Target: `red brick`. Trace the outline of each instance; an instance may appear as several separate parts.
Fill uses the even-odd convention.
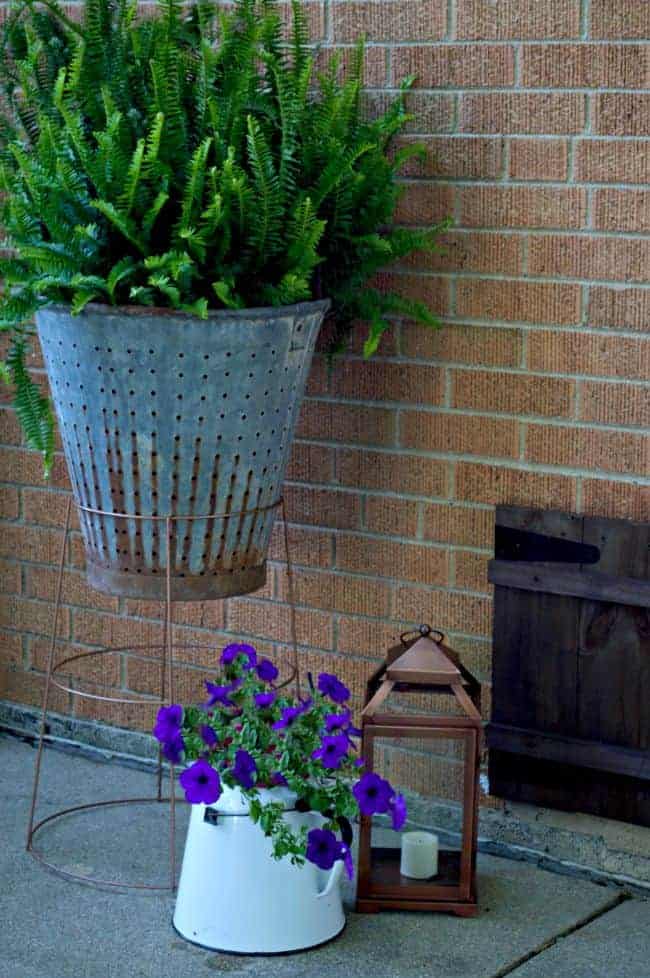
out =
[[[22,560],[44,563],[55,563],[59,560],[62,538],[62,534],[54,531],[21,526],[14,524],[4,524],[0,533],[0,556],[15,558]]]
[[[517,415],[573,416],[575,385],[574,381],[524,374],[477,371],[453,371],[452,376],[452,406],[457,408]]]
[[[644,190],[619,190],[612,188],[594,190],[593,195],[593,224],[596,228],[621,232],[626,231],[645,232],[650,231],[650,191]]]
[[[519,185],[507,187],[481,186],[465,187],[461,194],[461,210],[460,223],[465,227],[580,228],[584,226],[586,217],[586,194],[585,189]]]
[[[50,636],[53,624],[53,607],[51,603],[42,601],[34,601],[12,596],[1,596],[0,601],[0,626],[16,630]],[[70,626],[69,610],[61,607],[57,627],[57,635],[63,638],[68,637]]]
[[[619,0],[591,0],[589,22],[589,35],[595,38],[612,39],[627,38],[631,39],[646,40],[650,37],[650,7],[646,0],[641,0],[632,4],[624,3]]]
[[[290,460],[286,475],[287,481],[304,482],[314,482],[321,483],[328,482],[333,478],[335,453],[333,449],[318,445],[297,441],[292,446]]]
[[[620,328],[647,332],[650,317],[650,290],[624,287],[593,286],[589,289],[588,312],[588,322],[591,327]]]
[[[334,41],[354,42],[364,34],[369,41],[427,41],[441,39],[446,33],[447,5],[445,0],[395,0],[389,3],[373,0],[362,3],[351,0],[335,0],[330,11]]]
[[[626,432],[545,425],[537,426],[530,424],[528,428],[526,438],[526,458],[533,462],[576,468],[644,475],[650,471],[650,436]]]
[[[529,247],[529,273],[534,275],[571,277],[585,280],[604,279],[645,282],[650,261],[650,238],[634,238],[594,236],[559,236],[541,235],[531,236]]]
[[[479,553],[459,550],[454,552],[455,578],[455,587],[481,593],[489,593],[491,589],[488,579],[488,562],[493,554],[489,553]]]
[[[408,626],[406,619],[400,622],[386,621],[375,621],[362,618],[341,616],[338,621],[337,638],[337,651],[349,654],[354,654],[383,659],[387,650],[399,642],[400,635]]]
[[[23,659],[22,636],[15,632],[8,631],[4,629],[0,631],[0,662],[4,666],[11,664],[15,666],[22,667]]]
[[[430,135],[455,131],[455,96],[451,94],[433,94],[426,92],[416,91],[406,94],[405,107],[409,117],[403,128],[404,134],[415,133],[422,135]],[[382,91],[364,92],[362,103],[364,115],[371,120],[383,116],[394,103],[394,94]]]
[[[163,639],[163,627],[162,622],[147,621],[101,613],[89,610],[78,610],[74,612],[73,627],[73,638],[78,642],[86,645],[128,649],[133,650],[144,645],[160,645]],[[152,649],[149,654],[154,654]]]
[[[393,52],[393,78],[396,83],[414,74],[417,86],[425,88],[458,88],[467,89],[485,87],[501,87],[514,84],[515,76],[514,49],[509,45],[478,46],[470,44],[447,44],[438,46],[416,47],[396,47]]]
[[[393,445],[395,440],[395,413],[387,409],[339,404],[320,401],[306,401],[303,405],[298,426],[298,433],[301,438],[351,442],[373,445]]]
[[[291,621],[289,610],[286,606],[273,602],[254,601],[249,599],[232,599],[228,605],[228,627],[230,631],[257,636],[275,642],[289,643],[291,639]],[[297,643],[323,649],[331,649],[333,645],[332,615],[314,610],[297,609],[296,614]]]
[[[523,138],[510,140],[510,178],[517,180],[566,181],[568,174],[568,144],[566,140],[548,138],[544,139],[532,139]]]
[[[413,365],[400,362],[383,362],[375,359],[367,360],[354,360],[348,359],[341,364],[332,378],[332,394],[339,397],[360,400],[436,404],[441,403],[443,396],[443,373],[437,366]]]
[[[302,6],[306,16],[309,36],[312,41],[324,40],[325,34],[325,17],[323,0],[308,0]],[[288,29],[292,23],[292,9],[290,3],[285,1],[278,3],[278,10],[285,28]]]
[[[331,566],[333,549],[333,533],[323,531],[297,527],[289,525],[288,529],[289,547],[291,560],[296,564],[314,567],[326,567]],[[276,523],[272,535],[269,550],[269,559],[286,561],[286,554],[283,527],[281,523]]]
[[[542,473],[507,467],[464,462],[458,462],[456,468],[456,497],[460,500],[488,503],[494,505],[503,504],[566,510],[575,510],[575,479],[568,476]]]
[[[445,315],[449,308],[449,294],[450,285],[449,280],[431,275],[422,275],[387,272],[381,272],[372,283],[383,293],[393,292],[402,297],[424,302],[434,315]]]
[[[20,594],[22,589],[21,582],[21,565],[15,561],[0,560],[0,592],[6,594]]]
[[[370,532],[385,534],[390,534],[394,536],[416,538],[418,526],[418,504],[399,498],[379,496],[371,496],[366,499],[364,526]]]
[[[415,183],[403,183],[402,192],[394,212],[394,219],[397,224],[404,226],[416,226],[421,227],[440,223],[453,213],[456,193],[455,186],[434,182],[419,182]]]
[[[580,403],[580,416],[582,420],[608,424],[636,426],[650,428],[650,391],[646,385],[617,384],[609,382],[603,383],[586,381],[581,384]]]
[[[457,18],[456,37],[476,40],[509,39],[557,39],[580,36],[580,0],[520,0],[513,2],[506,0],[462,0],[457,6]]]
[[[428,540],[457,545],[467,545],[475,547],[486,547],[491,544],[494,531],[494,515],[491,509],[483,509],[451,503],[434,503],[425,505],[423,515],[424,538]]]
[[[20,503],[18,490],[8,486],[0,486],[0,518],[7,520],[13,520],[18,519],[20,511]]]
[[[462,96],[459,127],[460,132],[507,134],[527,133],[536,134],[569,134],[582,132],[585,120],[584,96],[577,93],[567,93],[509,92],[505,93],[467,93]]]
[[[295,577],[295,597],[297,604],[329,611],[335,611],[351,614],[358,614],[376,617],[386,617],[390,610],[391,592],[390,584],[370,578],[328,573],[298,571]],[[282,573],[280,584],[280,593],[283,600],[287,600],[286,574]]]
[[[576,180],[601,183],[636,183],[645,184],[650,183],[650,157],[647,140],[595,139],[582,139],[576,142],[574,161],[574,172]]]
[[[69,482],[63,456],[59,455],[55,456],[51,474],[49,480],[45,480],[43,472],[43,459],[38,453],[15,447],[1,447],[0,452],[0,471],[5,481],[14,483],[40,486],[51,485],[56,488],[64,488],[69,489]]]
[[[438,362],[466,364],[479,364],[489,366],[517,366],[521,363],[522,336],[520,330],[497,327],[479,326],[468,326],[456,324],[437,330],[415,326],[403,331],[402,338],[402,352],[405,356],[434,359]]]
[[[172,622],[177,625],[187,625],[205,629],[222,629],[224,624],[224,601],[209,601],[207,602],[174,602],[172,610]],[[164,619],[165,611],[164,602],[127,599],[125,603],[125,613],[130,616],[160,621]]]
[[[160,705],[159,699],[152,699],[151,703],[145,701],[124,703],[119,701],[125,694],[97,683],[79,681],[76,687],[88,696],[73,696],[74,712],[75,717],[92,719],[112,725],[150,733],[154,724]],[[113,698],[109,700],[90,698],[108,696]]]
[[[600,134],[612,136],[619,135],[644,136],[648,135],[648,121],[650,117],[650,94],[645,94],[618,92],[616,93],[608,92],[594,95],[592,110],[593,117],[592,130],[595,134]]]
[[[69,678],[78,679],[101,684],[105,686],[121,687],[120,674],[121,666],[120,657],[117,653],[113,654],[85,656],[57,669],[57,675],[58,679]],[[50,642],[43,639],[32,639],[29,646],[31,667],[46,673],[50,652]],[[88,650],[83,647],[67,642],[58,642],[55,651],[54,664],[60,663],[65,658],[77,656]]]
[[[361,515],[360,497],[356,493],[317,489],[305,486],[285,486],[285,495],[288,519],[294,523],[305,523],[334,528],[351,529],[359,528]]]
[[[23,517],[26,522],[63,529],[65,523],[65,518],[68,501],[70,497],[68,493],[55,492],[49,489],[36,489],[26,488],[22,490],[23,508]],[[71,528],[79,529],[79,525],[76,506],[71,507],[71,519],[70,524]]]
[[[650,485],[630,482],[620,482],[601,479],[584,479],[583,484],[583,511],[588,515],[635,520],[645,522],[650,521]]]
[[[366,573],[379,577],[387,577],[431,584],[445,584],[448,578],[447,555],[442,549],[413,544],[400,543],[385,539],[377,539],[345,534],[337,536],[336,564],[340,569]]]
[[[517,422],[483,417],[440,413],[404,412],[400,421],[401,441],[405,447],[440,453],[463,454],[474,454],[496,457],[517,457],[519,453],[519,426]]]
[[[491,630],[491,618],[492,612],[491,603],[489,599],[446,590],[428,590],[410,587],[399,589],[396,595],[396,606],[399,612],[407,621],[424,622],[441,629],[445,633],[455,630],[475,635],[489,635]]]
[[[20,446],[23,440],[21,428],[14,409],[9,407],[0,409],[0,443],[3,445],[9,445]]]
[[[329,384],[329,376],[330,370],[325,357],[316,355],[313,360],[309,373],[306,389],[306,396],[319,396],[327,393]]]
[[[387,81],[387,56],[388,52],[386,48],[373,46],[374,47],[366,47],[364,65],[363,82],[366,87],[373,88],[381,88],[385,86]],[[340,63],[337,77],[342,81],[349,76],[355,49],[340,48],[320,48],[315,53],[315,62],[314,69],[317,74],[327,70],[335,57],[339,58]]]
[[[371,490],[390,491],[398,493],[440,497],[446,495],[447,478],[445,466],[431,462],[431,460],[406,454],[398,454],[367,452],[351,449],[340,449],[338,457],[337,470],[338,480],[344,485]]]
[[[403,176],[424,177],[452,177],[458,179],[493,179],[501,174],[503,144],[501,139],[490,137],[478,137],[455,134],[450,136],[410,137],[400,136],[395,140],[394,147],[395,152],[409,145],[418,144],[424,147],[426,154],[424,159],[414,158],[406,163],[400,172]]]
[[[117,598],[105,595],[88,585],[83,574],[71,571],[65,571],[62,582],[61,600],[63,604],[79,606],[117,612],[119,606]],[[25,570],[25,586],[24,593],[28,597],[50,602],[54,601],[58,576],[57,570],[52,568],[33,566],[27,566]]]
[[[577,44],[536,44],[523,46],[521,50],[522,64],[522,86],[529,88],[643,88],[648,87],[650,64],[647,46],[618,44],[598,45],[581,43]]]
[[[458,279],[456,313],[459,318],[465,317],[528,323],[577,324],[580,320],[581,310],[580,306],[581,294],[578,286],[559,283],[541,283],[518,280],[496,280]]]
[[[42,674],[0,664],[0,698],[24,705],[42,707],[45,683],[45,676]],[[70,699],[69,694],[54,686],[50,690],[48,704],[51,711],[63,714],[69,712]]]
[[[551,372],[634,379],[646,381],[650,375],[650,340],[646,338],[626,338],[603,334],[587,334],[572,331],[554,332],[532,331],[529,338],[529,369]]]
[[[441,235],[439,239],[440,250],[432,253],[416,252],[404,260],[404,264],[421,270],[453,272],[464,271],[498,273],[509,275],[517,275],[523,271],[523,238],[519,235],[487,231],[454,230]]]

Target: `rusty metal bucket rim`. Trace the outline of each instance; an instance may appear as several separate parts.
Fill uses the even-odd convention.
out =
[[[123,316],[137,318],[144,318],[148,316],[167,317],[174,320],[189,320],[207,324],[211,322],[230,321],[234,319],[271,318],[309,314],[320,311],[325,315],[331,307],[331,300],[327,298],[290,305],[258,307],[249,307],[241,309],[209,309],[205,319],[184,311],[162,307],[111,305],[99,303],[88,303],[81,312],[75,315],[71,313],[71,306],[60,303],[51,303],[41,308],[73,316],[74,320],[82,320],[89,312],[104,315]]]

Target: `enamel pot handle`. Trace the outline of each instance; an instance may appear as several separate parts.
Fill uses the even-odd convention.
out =
[[[318,894],[318,898],[324,898],[330,895],[339,882],[344,868],[342,860],[337,860],[331,870],[325,888]]]

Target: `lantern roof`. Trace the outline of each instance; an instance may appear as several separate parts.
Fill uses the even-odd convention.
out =
[[[462,673],[440,645],[434,641],[427,635],[423,635],[387,667],[386,678],[391,681],[416,685],[439,686],[449,686],[464,685]]]

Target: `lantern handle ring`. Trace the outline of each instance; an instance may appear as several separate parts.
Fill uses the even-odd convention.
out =
[[[443,632],[437,629],[433,629],[427,624],[421,624],[418,629],[411,631],[406,631],[400,635],[400,640],[403,645],[407,645],[410,638],[418,635],[422,637],[431,637],[434,642],[441,644],[444,642],[445,636]]]

